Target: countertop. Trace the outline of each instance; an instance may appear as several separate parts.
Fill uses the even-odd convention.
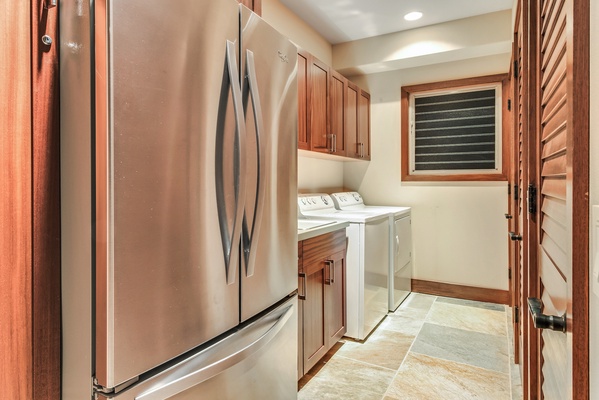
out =
[[[326,220],[312,219],[298,219],[298,241],[301,241],[328,233],[336,231],[340,229],[344,229],[349,226],[349,222],[343,221]]]

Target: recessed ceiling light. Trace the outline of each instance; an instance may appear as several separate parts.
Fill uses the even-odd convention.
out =
[[[413,21],[417,20],[421,18],[423,14],[421,12],[415,11],[416,12],[411,12],[405,15],[404,14],[404,19],[408,21]]]

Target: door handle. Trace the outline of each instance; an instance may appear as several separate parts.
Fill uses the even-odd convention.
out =
[[[325,263],[328,269],[328,274],[329,278],[327,280],[325,277],[325,284],[330,285],[332,285],[334,282],[335,277],[334,274],[335,274],[334,269],[334,261],[332,260],[325,260]]]
[[[510,220],[511,219],[513,218],[512,215],[505,213],[507,214],[504,214],[506,219]]]
[[[246,196],[246,180],[245,176],[246,162],[246,147],[245,143],[246,135],[243,111],[241,88],[239,84],[239,76],[236,57],[236,48],[234,42],[226,40],[226,62],[230,87],[232,94],[236,127],[236,137],[235,156],[237,160],[237,176],[235,180],[235,192],[234,196],[235,210],[232,219],[232,227],[229,232],[229,219],[225,205],[229,196],[225,195],[224,180],[224,170],[223,165],[225,157],[224,153],[224,134],[219,133],[217,137],[216,183],[216,193],[218,208],[218,216],[225,261],[226,279],[228,285],[234,284],[237,274],[236,268],[239,262],[240,241],[242,230],[242,223],[244,212],[243,202]]]
[[[299,275],[300,278],[302,278],[302,294],[298,294],[298,299],[301,300],[306,300],[307,296],[306,280],[307,278],[306,273],[300,272]]]
[[[533,320],[534,327],[538,329],[548,329],[553,331],[566,332],[566,315],[558,316],[554,316],[546,315],[542,313],[542,303],[540,299],[531,297],[527,299],[528,303],[529,312]]]
[[[522,236],[513,232],[509,232],[509,236],[512,241],[522,241]]]
[[[254,54],[251,50],[246,50],[247,78],[249,88],[249,92],[253,106],[253,110],[256,134],[255,135],[257,150],[257,171],[256,194],[253,217],[251,221],[251,229],[248,225],[248,221],[244,213],[242,232],[243,254],[246,267],[246,277],[252,277],[255,271],[257,248],[263,214],[265,193],[265,151],[264,144],[265,134],[262,111],[254,58]]]

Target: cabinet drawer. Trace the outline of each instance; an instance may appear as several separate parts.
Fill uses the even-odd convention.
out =
[[[331,256],[331,255],[340,251],[345,251],[346,247],[346,237],[345,228],[337,231],[318,236],[313,238],[307,239],[303,241],[303,265],[309,265]]]

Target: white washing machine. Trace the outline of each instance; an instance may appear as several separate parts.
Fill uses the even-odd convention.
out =
[[[389,262],[388,256],[389,248],[389,230],[388,226],[389,212],[366,210],[340,211],[336,209],[332,198],[327,194],[298,195],[300,218],[317,219],[325,219],[349,222],[349,226],[346,230],[347,239],[346,276],[346,313],[347,329],[346,336],[359,340],[364,340],[368,335],[388,313],[388,284]]]
[[[375,206],[368,206],[364,204],[362,196],[357,192],[343,192],[341,193],[335,193],[331,195],[337,209],[345,211],[378,211],[382,213],[386,212],[390,213],[389,222],[390,235],[389,254],[389,265],[390,267],[389,276],[394,277],[389,280],[388,305],[390,311],[394,311],[409,294],[411,290],[412,268],[412,243],[411,220],[411,207]]]

